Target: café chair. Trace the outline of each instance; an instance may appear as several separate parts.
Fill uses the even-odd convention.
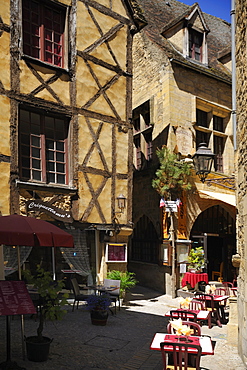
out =
[[[226,295],[232,295],[233,282],[232,284],[232,282],[222,282],[223,286],[226,291]]]
[[[199,324],[195,322],[191,321],[182,321],[182,325],[185,325],[189,326],[192,331],[190,335],[193,336],[201,336],[201,328]],[[167,333],[170,334],[176,334],[176,329],[173,328],[171,322],[169,322],[167,326]]]
[[[211,318],[214,319],[218,326],[220,327],[222,326],[221,323],[220,318],[219,311],[217,307],[214,303],[214,299],[212,295],[203,293],[197,293],[199,292],[195,293],[195,298],[199,300],[204,303],[205,307],[206,310],[211,312]]]
[[[197,314],[188,310],[170,310],[170,314],[171,320],[176,320],[180,318],[183,320],[181,321],[191,321],[196,322],[197,320]]]
[[[204,303],[197,300],[192,299],[190,302],[189,307],[190,310],[205,310],[205,305]]]
[[[76,302],[77,304],[77,310],[78,308],[79,302],[84,301],[86,302],[88,295],[83,294],[80,292],[80,288],[76,278],[73,278],[69,281],[71,281],[72,289],[74,295],[74,299],[72,311],[73,313]]]
[[[167,342],[161,342],[160,345],[164,369],[165,370],[200,370],[201,351],[201,347],[202,346],[188,343],[175,342],[171,342],[165,341]],[[189,354],[189,349],[193,349],[193,355]]]
[[[197,301],[199,300],[192,299],[189,305],[189,309],[191,310],[195,310],[204,311],[206,310],[205,302]],[[197,317],[197,324],[198,322],[201,326],[205,320],[208,324],[208,327],[211,328],[211,313],[210,311],[207,319],[202,318],[202,319]]]
[[[216,277],[218,276],[218,281],[222,282],[223,280],[223,270],[224,264],[222,261],[220,264],[220,268],[219,270],[221,271],[212,271],[212,280],[215,281],[216,281],[215,278]]]
[[[118,307],[120,312],[120,287],[121,281],[119,280],[108,279],[104,279],[103,285],[105,289],[110,288],[116,288],[113,290],[111,290],[107,292],[112,302],[114,303],[115,307],[115,313],[116,315],[117,301],[118,303]]]

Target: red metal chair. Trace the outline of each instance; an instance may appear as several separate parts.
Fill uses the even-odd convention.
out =
[[[185,310],[171,310],[170,313],[171,320],[176,320],[180,318],[183,320],[181,321],[191,321],[196,322],[197,320],[197,314],[193,312]]]
[[[195,298],[199,300],[205,304],[205,309],[211,312],[211,315],[219,327],[222,327],[221,320],[220,322],[219,308],[215,304],[213,295],[201,293],[196,292],[198,293],[195,293]]]
[[[182,321],[182,324],[185,325],[189,326],[193,331],[191,334],[193,336],[201,336],[201,328],[199,324],[195,322],[191,321]],[[172,325],[170,321],[167,326],[167,333],[170,334],[176,334],[176,330],[172,327]]]
[[[188,370],[192,368],[198,370],[200,370],[201,348],[202,346],[188,343],[174,342],[161,342],[160,345],[163,362],[164,370]],[[193,349],[193,355],[189,354],[189,349]],[[172,364],[168,364],[168,362],[172,362]]]

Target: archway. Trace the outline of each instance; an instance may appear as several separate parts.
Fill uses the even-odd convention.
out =
[[[193,241],[193,246],[203,246],[204,248],[205,256],[208,262],[206,269],[209,276],[209,280],[213,280],[214,276],[212,276],[213,271],[217,271],[220,272],[220,266],[223,265],[223,272],[222,272],[224,281],[232,281],[236,276],[236,270],[231,263],[232,255],[236,253],[236,231],[235,220],[220,204],[207,209],[199,215],[195,222],[191,231],[190,239]],[[214,279],[214,280],[218,280],[218,276]]]

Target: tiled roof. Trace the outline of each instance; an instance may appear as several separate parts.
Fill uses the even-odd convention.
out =
[[[177,61],[185,66],[198,69],[199,71],[225,80],[231,83],[231,74],[227,68],[217,59],[219,52],[230,47],[231,45],[231,25],[227,22],[219,18],[203,12],[202,13],[207,26],[210,31],[207,35],[208,55],[208,66],[196,62],[188,58],[184,58],[182,54],[174,48],[170,41],[164,38],[161,34],[167,25],[171,26],[189,15],[190,13],[199,3],[194,3],[191,7],[176,0],[135,0],[139,5],[148,24],[142,31],[146,33],[150,39],[166,52],[166,54],[176,62]]]

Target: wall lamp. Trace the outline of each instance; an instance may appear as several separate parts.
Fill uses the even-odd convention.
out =
[[[121,194],[117,197],[118,207],[120,210],[120,212],[114,212],[117,213],[123,213],[125,208],[126,208],[126,199],[127,201],[126,197],[122,194]]]
[[[206,143],[200,143],[197,150],[193,156],[192,157],[196,173],[200,179],[201,182],[203,183],[207,182],[209,186],[213,183],[220,185],[227,188],[235,190],[235,178],[233,177],[223,177],[208,179],[206,181],[206,179],[208,175],[211,171],[213,162],[214,162],[215,154],[210,150],[212,149],[208,148]]]

